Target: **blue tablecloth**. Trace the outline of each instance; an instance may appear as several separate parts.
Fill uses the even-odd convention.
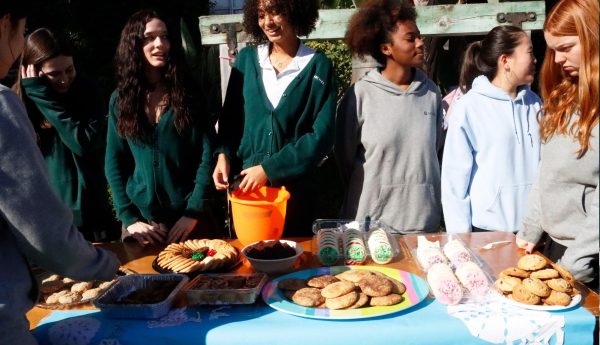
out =
[[[472,334],[474,329],[493,328],[504,340],[501,344],[535,344],[533,337],[526,339],[507,340],[515,325],[511,316],[483,306],[474,306],[472,311],[467,309],[458,318],[456,312],[432,299],[427,299],[413,308],[385,316],[360,320],[326,320],[310,319],[287,314],[273,309],[260,300],[252,305],[218,306],[174,309],[166,317],[156,320],[123,320],[107,319],[98,310],[78,311],[54,311],[32,332],[41,344],[63,345],[112,344],[116,345],[183,344],[213,344],[224,345],[235,344],[252,345],[277,344],[296,345],[319,344],[425,344],[429,345],[468,344],[491,344]],[[553,334],[547,344],[560,343],[564,334],[564,344],[575,345],[592,344],[595,317],[583,307],[557,312],[532,312],[528,315],[534,328],[537,319],[565,321],[560,334]],[[467,324],[470,317],[478,319],[476,323]],[[505,325],[505,329],[498,329],[498,325]]]

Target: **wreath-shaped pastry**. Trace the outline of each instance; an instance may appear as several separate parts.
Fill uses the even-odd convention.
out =
[[[238,253],[237,249],[225,241],[217,239],[193,239],[178,243],[173,243],[169,245],[158,255],[157,264],[162,268],[170,270],[174,272],[187,273],[195,271],[202,271],[213,270],[232,265],[238,260]]]

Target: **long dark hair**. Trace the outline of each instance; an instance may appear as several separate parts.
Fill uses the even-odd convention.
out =
[[[116,68],[117,92],[116,103],[119,111],[118,115],[117,128],[120,136],[142,139],[141,129],[143,124],[147,122],[144,109],[146,94],[151,88],[146,79],[143,68],[145,59],[143,52],[144,38],[143,38],[147,23],[154,19],[158,19],[169,25],[168,21],[160,16],[155,10],[143,9],[130,16],[122,31],[114,60]],[[187,95],[183,79],[181,51],[179,41],[171,28],[168,28],[168,36],[170,43],[169,57],[166,65],[163,70],[163,79],[167,92],[169,103],[176,115],[174,122],[175,127],[180,135],[192,122],[192,116],[187,104]]]
[[[73,56],[73,50],[70,44],[62,37],[57,36],[54,32],[46,28],[39,28],[31,33],[26,37],[24,50],[21,56],[21,61],[20,66],[34,65],[37,71],[41,70],[42,64],[49,60],[59,56]],[[43,151],[48,148],[48,144],[57,134],[48,120],[25,94],[22,87],[22,78],[21,73],[17,73],[17,78],[12,88],[22,99],[26,105],[29,118],[37,134],[39,146]]]
[[[489,31],[482,40],[471,43],[466,50],[461,68],[459,85],[464,94],[471,89],[473,80],[480,75],[484,75],[491,81],[497,74],[497,66],[498,60],[501,55],[512,55],[515,49],[519,44],[525,33],[522,29],[514,26],[506,25],[496,27]]]
[[[69,42],[62,37],[57,36],[54,32],[46,28],[39,28],[31,33],[26,37],[24,49],[21,58],[21,66],[35,65],[36,70],[40,70],[43,63],[58,56],[73,56],[73,50]],[[21,74],[19,73],[16,81],[12,88],[19,96],[23,97],[23,93],[21,85]]]

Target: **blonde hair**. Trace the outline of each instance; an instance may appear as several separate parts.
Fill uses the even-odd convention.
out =
[[[580,147],[577,153],[578,157],[582,157],[590,147],[590,138],[592,129],[598,124],[599,78],[599,45],[598,41],[599,13],[599,5],[598,0],[561,0],[554,6],[546,19],[544,26],[544,31],[554,36],[578,36],[581,47],[581,60],[578,77],[573,78],[564,75],[559,65],[554,62],[555,52],[547,47],[540,75],[540,89],[542,98],[544,102],[540,127],[542,140],[545,142],[556,133],[566,134],[578,140]],[[570,125],[572,115],[579,113],[579,119]]]

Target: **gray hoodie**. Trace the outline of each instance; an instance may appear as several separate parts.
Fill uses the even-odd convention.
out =
[[[366,215],[381,220],[397,232],[437,231],[441,217],[440,194],[440,170],[438,154],[443,142],[442,131],[443,116],[441,98],[438,87],[417,68],[414,79],[406,91],[383,77],[377,69],[373,69],[347,91],[338,108],[335,154],[344,183],[347,189],[341,216],[345,219],[363,220]]]
[[[579,148],[579,142],[566,135],[556,134],[541,146],[541,158],[538,176],[529,196],[528,212],[523,221],[523,229],[516,235],[520,238],[536,244],[545,232],[556,242],[567,247],[559,263],[563,265],[578,279],[584,282],[590,282],[593,278],[592,258],[599,256],[599,177],[598,124],[592,130],[590,147],[583,157],[577,158],[576,153]],[[578,116],[574,115],[571,120],[576,121]]]
[[[110,280],[115,276],[119,263],[115,256],[107,251],[93,247],[72,224],[73,218],[71,211],[60,200],[49,183],[45,162],[35,142],[35,134],[22,103],[14,93],[4,86],[0,84],[0,344],[35,345],[35,340],[29,332],[29,326],[25,314],[34,304],[37,297],[37,287],[29,269],[28,261],[33,262],[47,270],[79,280],[90,280],[95,279]]]

